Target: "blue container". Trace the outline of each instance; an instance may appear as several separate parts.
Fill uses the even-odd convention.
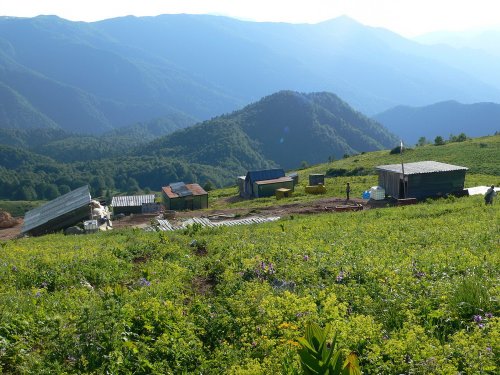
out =
[[[364,191],[362,195],[362,198],[365,199],[370,199],[370,191]]]

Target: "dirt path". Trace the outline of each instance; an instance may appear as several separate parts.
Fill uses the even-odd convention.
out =
[[[241,218],[249,216],[260,216],[264,217],[277,216],[284,217],[297,214],[314,214],[328,212],[333,212],[335,206],[347,204],[345,199],[331,197],[329,198],[323,198],[313,201],[278,205],[265,207],[251,208],[215,209],[209,210],[176,212],[174,219],[169,219],[176,224],[183,220],[194,217],[208,217],[214,219],[227,219],[237,217]],[[124,217],[123,219],[113,221],[113,227],[116,229],[132,227],[143,228],[150,225],[157,216],[156,214],[137,214]],[[12,228],[4,229],[0,229],[0,240],[7,240],[19,237],[23,223],[21,223]],[[348,204],[361,204],[364,209],[386,207],[387,201],[370,201],[359,199],[351,199]]]

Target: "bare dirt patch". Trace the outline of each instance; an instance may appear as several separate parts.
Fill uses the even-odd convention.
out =
[[[219,220],[235,218],[242,218],[250,216],[259,216],[268,217],[275,216],[286,217],[292,215],[306,215],[330,212],[334,212],[336,206],[349,204],[350,205],[362,205],[363,209],[380,208],[387,206],[390,203],[386,200],[378,201],[358,199],[352,199],[348,202],[342,198],[328,197],[330,198],[322,198],[314,201],[285,204],[255,208],[235,208],[208,210],[190,211],[184,211],[176,212],[174,218],[167,219],[174,224],[178,224],[185,219],[196,217],[207,217],[213,220]],[[151,225],[158,216],[157,214],[134,214],[124,217],[119,220],[113,220],[113,229],[130,228],[144,228]],[[19,224],[12,228],[0,229],[0,240],[6,240],[15,238],[20,235],[22,224],[22,219]],[[238,197],[231,197],[226,199],[242,199]]]
[[[16,237],[20,236],[23,221],[22,219],[18,219],[18,223],[13,226],[9,228],[0,228],[0,240],[7,240],[16,238]]]

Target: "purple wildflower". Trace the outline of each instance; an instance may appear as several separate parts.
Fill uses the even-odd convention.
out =
[[[486,318],[489,319],[493,318],[493,314],[489,312],[488,311],[485,315]]]
[[[17,272],[18,270],[16,266],[12,266],[11,270],[14,272]]]
[[[41,293],[42,292],[38,291],[37,292],[35,295],[36,299],[37,298],[41,297]]]
[[[492,352],[492,348],[490,347],[486,347],[486,351],[488,352]]]
[[[270,274],[274,274],[276,272],[274,268],[272,263],[269,263],[268,270],[268,271]]]
[[[480,323],[479,325],[478,323],[478,327],[481,329],[484,328],[484,324]]]
[[[309,260],[309,256],[308,255],[304,255],[303,258],[304,261],[308,261]]]
[[[474,315],[473,319],[474,321],[475,322],[479,324],[483,319],[481,315]]]
[[[148,287],[152,284],[147,279],[143,277],[139,279],[138,284],[139,286],[144,287]]]
[[[344,272],[341,270],[338,275],[337,274],[336,281],[337,283],[341,283],[343,281],[344,277]]]

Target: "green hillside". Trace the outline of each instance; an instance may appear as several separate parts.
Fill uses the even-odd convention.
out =
[[[349,182],[351,186],[351,196],[360,198],[363,192],[378,183],[375,167],[381,165],[401,163],[401,154],[392,154],[387,150],[383,150],[355,155],[331,162],[320,164],[299,170],[299,187],[294,190],[293,197],[282,201],[276,201],[275,197],[252,200],[228,200],[225,199],[238,194],[236,186],[212,191],[209,196],[211,206],[218,209],[227,208],[256,208],[279,204],[289,204],[317,200],[318,196],[304,193],[304,189],[308,182],[308,175],[315,173],[325,173],[327,178],[325,182],[326,192],[325,197],[345,197],[345,183]],[[405,150],[403,156],[403,162],[412,162],[430,160],[468,167],[465,182],[465,187],[492,185],[500,186],[500,167],[497,162],[500,157],[500,135],[467,140],[463,142],[450,143],[440,146],[428,145]]]
[[[348,170],[352,170],[358,168],[362,168],[366,173],[370,174],[374,172],[374,168],[378,165],[391,164],[397,164],[402,162],[412,162],[426,160],[430,160],[468,167],[470,172],[474,174],[478,173],[494,175],[500,175],[500,166],[498,163],[500,156],[500,135],[469,139],[463,142],[451,142],[441,146],[429,145],[418,147],[404,148],[402,159],[400,153],[390,154],[388,150],[366,153],[335,161],[333,163],[323,164],[311,169],[311,171],[329,169],[344,168]]]
[[[147,188],[157,191],[163,186],[173,181],[194,181],[203,184],[210,180],[216,186],[233,186],[236,176],[246,171],[245,166],[252,169],[268,167],[272,165],[251,147],[247,149],[248,159],[236,158],[232,148],[241,132],[228,132],[227,139],[218,141],[220,146],[224,140],[228,148],[221,154],[226,156],[226,164],[210,165],[206,162],[194,163],[171,157],[172,153],[166,151],[160,155],[124,156],[70,163],[61,163],[36,154],[0,145],[0,199],[26,200],[47,199],[53,195],[55,187],[61,193],[89,183],[95,195],[105,194],[107,190],[133,192]],[[497,135],[437,146],[430,145],[405,150],[403,157],[404,162],[431,160],[469,167],[466,179],[466,186],[487,185],[494,184],[499,185],[500,168],[497,162],[500,156],[500,135]],[[377,183],[374,167],[378,165],[400,163],[401,159],[399,154],[391,155],[388,150],[383,150],[355,155],[328,163],[320,164],[298,171],[302,186],[306,184],[308,173],[327,173],[328,177],[338,176],[338,178],[327,181],[327,196],[342,196],[346,181],[351,181],[353,196],[361,196],[362,192]],[[229,203],[225,202],[214,202],[219,198],[237,195],[235,186],[210,193],[211,199],[217,207],[221,205],[232,205],[243,206],[249,204],[244,202]],[[316,198],[303,194],[303,188],[297,190],[292,200],[311,200]],[[193,139],[193,144],[199,143],[199,153],[210,149],[209,144],[204,143],[202,138]],[[100,152],[104,155],[111,146],[106,144],[95,153]],[[251,203],[261,205],[270,200],[263,199]],[[83,143],[76,143],[75,148],[70,150],[75,153]],[[100,143],[88,142],[89,146],[95,147]],[[184,136],[185,132],[179,132],[176,137]]]
[[[157,140],[141,148],[138,154],[169,155],[189,162],[228,166],[237,173],[242,174],[248,169],[257,169],[269,165],[278,165],[286,169],[298,168],[303,161],[314,164],[327,160],[331,157],[338,158],[342,155],[377,150],[394,146],[397,142],[397,138],[380,125],[358,112],[331,92],[305,94],[289,91],[280,91],[229,115],[221,116]]]
[[[183,232],[162,233],[124,230],[77,237],[58,234],[0,243],[0,372],[7,374],[28,373],[119,373],[290,374],[299,371],[297,350],[299,337],[304,335],[307,322],[332,325],[344,350],[357,352],[363,373],[397,374],[408,373],[431,374],[498,374],[498,355],[500,339],[498,289],[500,254],[495,248],[498,244],[498,206],[485,207],[481,196],[445,199],[413,206],[366,210],[358,213],[339,213],[297,217],[268,224],[202,229],[195,226]]]

